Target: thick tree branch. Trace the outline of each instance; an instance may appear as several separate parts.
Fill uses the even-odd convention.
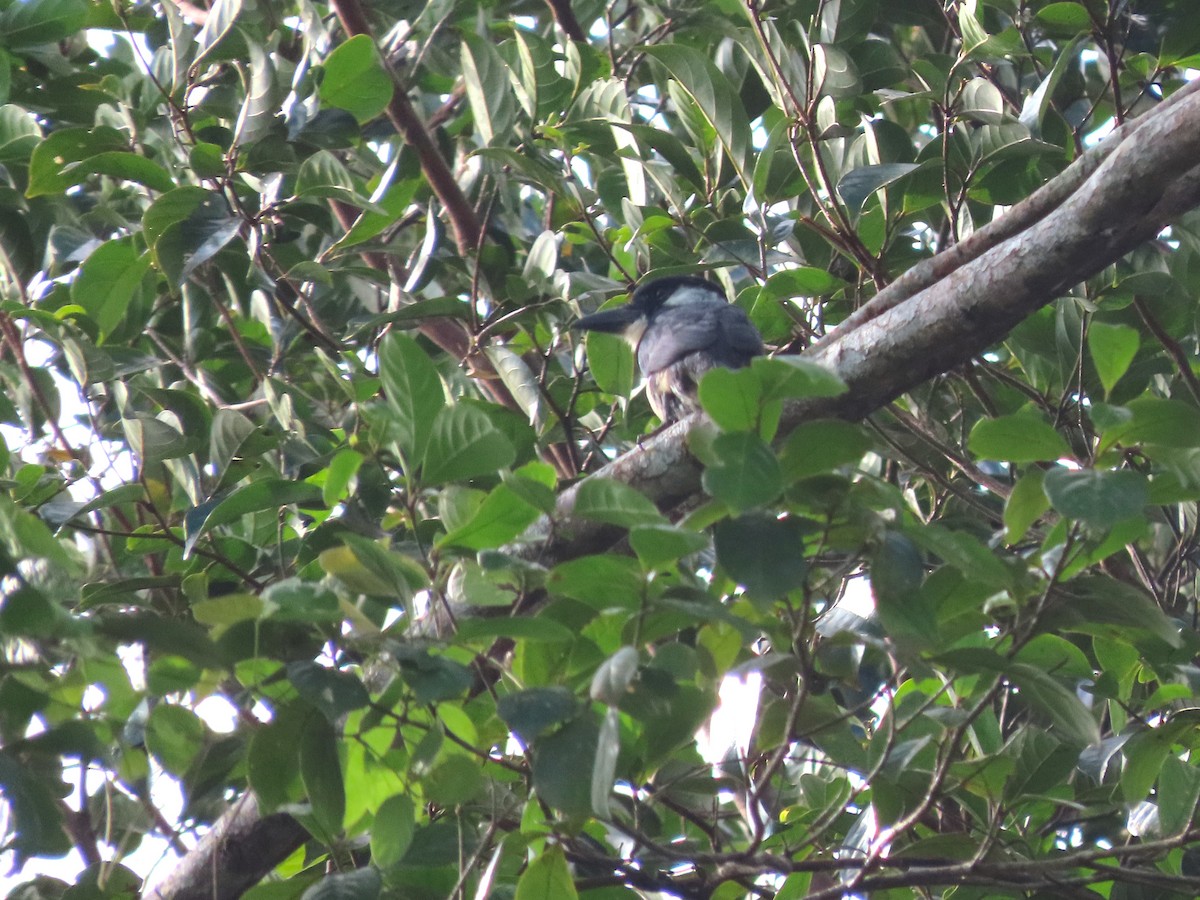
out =
[[[232,900],[254,885],[308,839],[308,834],[293,816],[281,813],[262,816],[252,795],[246,795],[231,806],[189,854],[160,882],[143,893],[144,900]]]

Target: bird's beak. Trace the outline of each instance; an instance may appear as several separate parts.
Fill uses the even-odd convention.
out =
[[[580,318],[573,325],[573,329],[598,331],[617,334],[623,334],[641,318],[641,313],[627,305],[623,305],[591,314]]]

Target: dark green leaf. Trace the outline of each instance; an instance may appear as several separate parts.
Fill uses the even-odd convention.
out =
[[[843,201],[853,214],[860,212],[869,197],[876,191],[898,180],[920,167],[916,163],[886,163],[865,166],[854,169],[842,176],[837,185],[837,190]]]
[[[382,879],[378,870],[370,865],[356,870],[327,875],[324,879],[308,888],[301,896],[301,900],[374,900],[381,895],[382,887]]]
[[[766,601],[772,601],[803,585],[807,574],[807,566],[803,553],[803,528],[796,522],[759,514],[751,514],[720,522],[713,531],[718,561],[729,577],[743,585],[751,596]]]
[[[1039,668],[1021,663],[1013,663],[1007,669],[1006,674],[1030,704],[1048,716],[1053,726],[1063,739],[1081,747],[1097,743],[1100,737],[1099,728],[1093,715],[1076,694]]]
[[[1145,475],[1127,470],[1072,470],[1059,467],[1046,472],[1043,486],[1046,494],[1054,508],[1066,517],[1079,520],[1096,527],[1110,527],[1141,512],[1147,500],[1148,489]]]
[[[497,703],[497,713],[509,728],[519,736],[526,746],[552,727],[573,718],[579,710],[579,702],[571,692],[561,687],[528,688],[527,690],[501,696]]]
[[[715,133],[730,161],[745,181],[750,179],[750,128],[745,109],[725,75],[696,49],[677,43],[665,43],[646,47],[646,54],[664,66],[694,102]]]
[[[583,817],[591,814],[591,786],[588,774],[593,771],[600,726],[590,713],[570,721],[556,732],[539,737],[532,745],[532,773],[534,787],[542,800],[567,817]]]
[[[742,512],[770,502],[778,496],[783,486],[782,474],[778,459],[767,444],[755,434],[746,432],[720,434],[713,442],[712,449],[718,461],[705,469],[702,479],[704,490],[736,511]]]
[[[320,499],[320,491],[316,486],[305,483],[269,479],[252,483],[237,489],[224,498],[212,500],[189,510],[185,516],[186,544],[184,553],[189,553],[201,537],[215,528],[234,521],[250,514],[271,509],[277,510],[289,504],[316,502]]]
[[[287,667],[288,678],[301,696],[325,715],[332,723],[346,713],[366,706],[371,700],[361,680],[352,673],[334,670],[311,662],[301,661],[290,663]]]
[[[341,833],[346,804],[341,764],[338,751],[338,736],[332,724],[324,715],[310,715],[299,736],[299,762],[301,778],[311,806],[313,820],[320,840],[330,842]]]
[[[1159,446],[1188,448],[1200,445],[1200,413],[1195,406],[1183,401],[1146,396],[1131,401],[1126,406],[1134,414],[1130,426],[1122,433],[1121,440],[1125,443],[1136,441]]]

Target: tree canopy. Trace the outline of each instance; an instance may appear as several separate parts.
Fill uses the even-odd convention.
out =
[[[61,876],[24,879],[9,898],[635,898],[957,897],[1188,898],[1200,893],[1199,614],[1200,354],[1200,9],[1190,0],[796,0],[484,1],[0,0],[0,775],[3,851],[15,866],[74,853]],[[704,274],[747,312],[772,350],[747,369],[710,372],[699,391],[706,412],[657,432],[629,347],[609,335],[572,333],[575,318],[661,274]],[[736,726],[714,723],[722,686],[739,685]],[[164,848],[152,875],[129,860],[139,846]],[[217,700],[231,715],[224,725],[196,709]]]

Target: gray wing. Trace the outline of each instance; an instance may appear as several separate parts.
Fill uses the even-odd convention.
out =
[[[651,341],[644,336],[638,348],[638,363],[643,374],[648,375],[666,368],[689,354],[707,351],[718,365],[735,368],[746,366],[752,357],[763,352],[761,338],[742,308],[720,301],[695,303],[664,310],[654,321],[653,328],[657,333]]]

